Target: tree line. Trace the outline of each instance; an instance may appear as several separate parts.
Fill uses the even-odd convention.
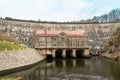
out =
[[[118,8],[111,10],[108,14],[104,14],[100,16],[95,16],[91,19],[86,20],[85,22],[93,22],[104,23],[108,23],[113,22],[111,23],[116,22],[120,22],[120,8]]]
[[[95,23],[109,23],[120,22],[120,8],[118,8],[111,10],[108,14],[104,14],[100,16],[95,16],[91,19],[89,19],[77,21],[63,22],[49,21],[41,21],[40,19],[38,20],[28,20],[16,19],[9,17],[2,18],[2,16],[0,19],[8,20],[15,21],[30,22],[39,23],[47,23],[60,24],[86,24],[90,23],[88,24],[92,23],[90,24]]]

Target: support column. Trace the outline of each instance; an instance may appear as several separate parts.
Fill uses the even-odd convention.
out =
[[[42,55],[43,55],[42,51],[41,50],[37,50],[38,53]]]
[[[52,58],[55,58],[55,51],[57,51],[53,49],[52,52]]]
[[[72,57],[75,58],[76,58],[76,51],[77,50],[73,49]]]
[[[66,51],[67,50],[63,49],[62,56],[64,58],[66,58]]]
[[[84,56],[87,57],[89,56],[89,49],[85,49]]]
[[[41,54],[46,56],[46,50],[42,50],[41,52],[43,52]]]

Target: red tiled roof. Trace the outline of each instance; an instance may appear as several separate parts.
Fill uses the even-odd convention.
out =
[[[68,35],[66,36],[79,37],[86,37],[88,36],[84,34],[84,33],[76,31],[68,31],[66,30],[62,31],[48,30],[40,30],[36,31],[36,34],[34,35],[39,36],[57,36],[61,33],[64,32],[64,33]]]

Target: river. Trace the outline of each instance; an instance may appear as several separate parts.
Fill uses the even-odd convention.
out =
[[[45,60],[43,61],[38,65],[30,69],[29,69],[15,73],[13,73],[9,75],[3,76],[6,77],[21,77],[22,79],[23,80],[120,80],[120,63],[115,62],[107,59],[96,57],[92,57],[94,58],[86,59],[63,59],[49,60]]]

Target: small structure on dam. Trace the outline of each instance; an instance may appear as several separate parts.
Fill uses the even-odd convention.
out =
[[[67,30],[63,31],[47,30],[38,30],[37,32],[36,30],[35,37],[35,42],[34,46],[36,50],[37,49],[40,53],[41,54],[48,56],[51,56],[53,58],[67,58],[65,57],[69,58],[74,57],[72,58],[81,57],[88,57],[89,55],[89,49],[88,40],[88,36],[81,32],[75,31],[65,31]]]

